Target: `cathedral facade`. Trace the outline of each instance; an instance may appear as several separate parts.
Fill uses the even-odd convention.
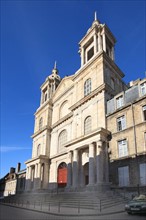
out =
[[[110,186],[110,159],[109,155],[110,149],[110,145],[112,138],[111,127],[109,121],[111,116],[108,116],[108,125],[107,122],[107,102],[120,93],[124,92],[128,89],[127,85],[123,82],[124,73],[119,68],[116,64],[114,58],[114,48],[116,40],[107,25],[100,23],[95,17],[93,23],[79,43],[79,49],[81,61],[81,67],[72,75],[61,79],[56,65],[54,67],[51,74],[47,77],[41,88],[41,99],[39,108],[35,111],[35,120],[34,133],[32,136],[33,141],[32,152],[32,158],[25,162],[27,170],[26,175],[26,191],[44,189],[54,190],[53,189],[63,188],[67,190],[85,188],[104,189]]]

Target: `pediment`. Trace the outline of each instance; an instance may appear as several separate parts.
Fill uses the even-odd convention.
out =
[[[57,99],[58,97],[62,95],[66,92],[67,92],[68,89],[71,88],[72,85],[74,84],[72,80],[74,75],[71,76],[63,78],[56,90],[53,96],[53,99]]]

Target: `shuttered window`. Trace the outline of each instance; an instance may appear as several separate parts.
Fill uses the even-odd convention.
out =
[[[126,139],[124,140],[118,141],[118,151],[119,157],[123,157],[128,155],[128,149],[127,144],[127,140]]]
[[[129,167],[127,166],[123,167],[120,167],[118,168],[118,172],[119,186],[128,186],[129,184]]]

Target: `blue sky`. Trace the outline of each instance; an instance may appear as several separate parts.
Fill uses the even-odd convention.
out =
[[[34,114],[40,103],[40,86],[51,72],[56,59],[59,72],[61,77],[75,73],[80,68],[80,57],[78,53],[78,43],[82,38],[92,23],[94,18],[94,12],[97,11],[97,16],[101,23],[106,23],[116,38],[115,57],[116,63],[125,74],[124,80],[128,82],[135,79],[145,77],[146,65],[146,1],[138,0],[140,1],[109,1],[88,0],[84,1],[79,0],[73,1],[54,1],[49,0],[47,1],[28,1],[13,0],[9,1],[1,1],[1,119],[0,168],[0,178],[9,172],[10,167],[16,167],[19,161],[22,165],[21,169],[25,168],[24,162],[31,157],[32,145],[32,141],[30,137],[33,133],[34,125]]]

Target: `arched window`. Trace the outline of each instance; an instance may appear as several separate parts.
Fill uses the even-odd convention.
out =
[[[64,146],[67,141],[67,132],[68,131],[64,130],[60,133],[59,138],[59,151],[62,151],[64,148]]]
[[[84,124],[84,134],[87,134],[91,132],[92,126],[92,120],[91,116],[89,116],[85,119]]]
[[[69,112],[68,105],[68,101],[67,100],[65,101],[61,104],[60,108],[59,112],[60,110],[59,114],[59,118],[61,118],[68,114]]]
[[[43,125],[43,118],[41,117],[39,121],[39,130],[41,130]]]
[[[41,145],[39,144],[37,147],[37,156],[41,155],[40,154],[40,149]]]
[[[91,93],[91,79],[90,78],[86,80],[84,84],[84,96],[86,96]]]

